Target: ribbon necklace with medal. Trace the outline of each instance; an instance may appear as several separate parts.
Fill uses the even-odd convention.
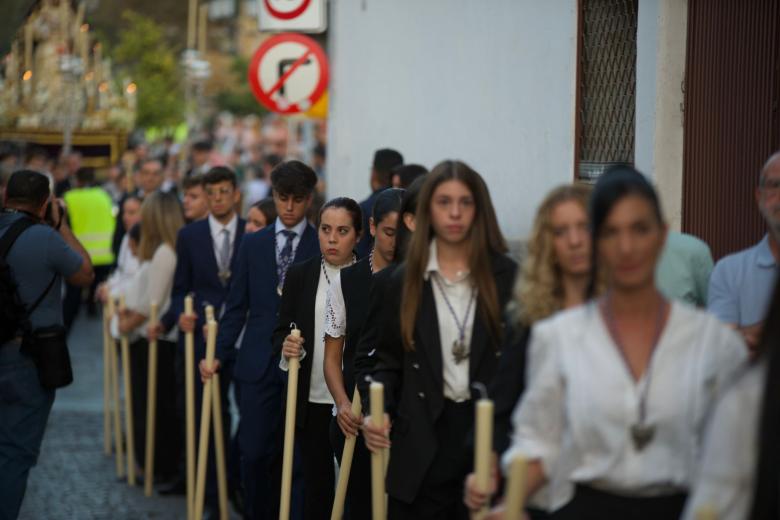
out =
[[[472,286],[466,310],[464,314],[462,323],[458,318],[456,313],[444,289],[438,273],[433,273],[432,277],[438,288],[455,323],[458,330],[458,339],[453,342],[452,353],[455,363],[459,364],[469,357],[469,350],[465,341],[465,331],[468,318],[474,301],[476,292]]]
[[[646,422],[648,396],[652,380],[652,363],[663,328],[666,311],[668,303],[663,297],[659,295],[659,302],[652,345],[645,374],[644,384],[641,389],[637,421],[628,429],[636,450],[641,451],[653,440],[655,433],[655,426]],[[626,355],[625,348],[620,338],[612,308],[612,298],[608,293],[602,306],[608,329],[629,374],[633,381],[633,375]]]
[[[332,283],[329,277],[327,272],[324,257],[323,255],[321,258],[321,268],[322,272],[325,277],[328,286]],[[351,261],[347,264],[340,266],[332,266],[339,270],[345,267],[352,265],[356,262],[356,255],[353,253]]]

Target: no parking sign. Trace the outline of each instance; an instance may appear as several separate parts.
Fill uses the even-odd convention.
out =
[[[315,33],[320,33],[325,31],[327,27],[325,0],[258,0],[258,21],[260,30],[266,32],[282,32],[293,31]]]
[[[293,114],[307,111],[320,99],[327,87],[329,73],[326,55],[320,45],[311,38],[298,34],[280,34],[265,40],[253,55],[248,73],[250,85],[255,96],[269,110],[282,114]]]

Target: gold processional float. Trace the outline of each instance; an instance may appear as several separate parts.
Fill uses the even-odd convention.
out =
[[[89,24],[84,23],[84,1],[74,10],[69,0],[42,0],[27,19],[16,35],[9,54],[4,57],[5,73],[0,79],[0,141],[13,141],[39,145],[49,150],[52,156],[72,150],[82,152],[84,165],[102,168],[118,162],[125,148],[128,134],[134,128],[136,116],[136,85],[128,78],[118,83],[113,76],[110,58],[103,55],[101,43],[91,41]]]

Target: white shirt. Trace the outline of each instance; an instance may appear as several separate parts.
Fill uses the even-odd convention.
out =
[[[281,254],[287,239],[282,232],[283,230],[287,230],[295,232],[295,236],[292,243],[293,257],[294,258],[299,243],[306,228],[307,222],[305,218],[291,228],[288,228],[284,225],[278,216],[275,222],[276,244],[276,261],[278,266],[281,261]]]
[[[126,233],[121,242],[117,263],[117,267],[106,281],[109,293],[114,299],[125,292],[135,273],[139,268],[139,261],[132,253],[129,246],[129,237]]]
[[[463,339],[468,352],[470,348],[476,304],[476,289],[473,285],[468,272],[464,273],[455,280],[449,280],[441,275],[437,255],[436,238],[430,242],[428,263],[423,277],[431,282],[437,315],[442,354],[443,381],[444,385],[443,391],[444,397],[456,402],[470,400],[469,357],[456,364],[452,351],[454,343],[459,340],[460,331],[447,302],[448,301],[461,324],[465,322]],[[473,296],[474,300],[469,306],[469,301]],[[446,295],[442,294],[442,289]]]
[[[176,253],[169,245],[162,243],[155,252],[151,260],[142,262],[126,294],[126,305],[128,309],[148,317],[151,313],[151,302],[156,301],[158,305],[158,321],[167,310],[170,304],[170,295],[173,283],[173,279],[176,263]],[[130,334],[134,337],[147,337],[147,320]],[[177,330],[174,326],[170,332],[158,338],[169,341],[177,341]]]
[[[707,506],[714,509],[718,520],[744,520],[749,516],[753,498],[755,474],[757,465],[759,431],[765,382],[768,368],[766,361],[745,371],[721,396],[709,423],[697,477],[683,517],[684,520],[693,520],[698,509]]]
[[[513,444],[502,459],[506,467],[516,453],[541,462],[551,484],[551,510],[557,509],[571,499],[571,482],[582,483],[614,493],[635,496],[651,496],[689,489],[700,448],[704,421],[718,391],[746,361],[747,351],[740,337],[712,316],[678,302],[672,302],[669,318],[661,335],[649,368],[638,384],[634,381],[608,331],[596,303],[591,302],[536,323],[532,330],[527,370],[529,385],[513,416]],[[646,383],[648,371],[652,373],[648,394],[646,423],[655,426],[654,439],[639,452],[635,449],[628,430],[637,422],[641,390]]]
[[[219,262],[223,241],[223,235],[222,231],[226,229],[229,233],[230,255],[228,258],[228,266],[233,252],[237,230],[238,220],[237,215],[234,213],[230,221],[225,225],[221,224],[213,215],[209,214],[208,217],[208,222],[213,244],[213,249],[217,265],[219,268]]]

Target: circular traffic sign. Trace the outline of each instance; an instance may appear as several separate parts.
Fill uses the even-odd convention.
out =
[[[269,13],[275,17],[284,20],[289,20],[297,17],[303,13],[310,4],[311,0],[294,0],[292,9],[279,9],[281,2],[278,0],[264,0],[264,4]],[[289,1],[285,2],[289,4]]]
[[[255,52],[249,66],[248,77],[251,88],[256,98],[269,110],[282,114],[293,114],[309,110],[320,98],[327,88],[329,71],[326,56],[320,45],[311,38],[298,34],[287,33],[274,36],[265,40]]]

